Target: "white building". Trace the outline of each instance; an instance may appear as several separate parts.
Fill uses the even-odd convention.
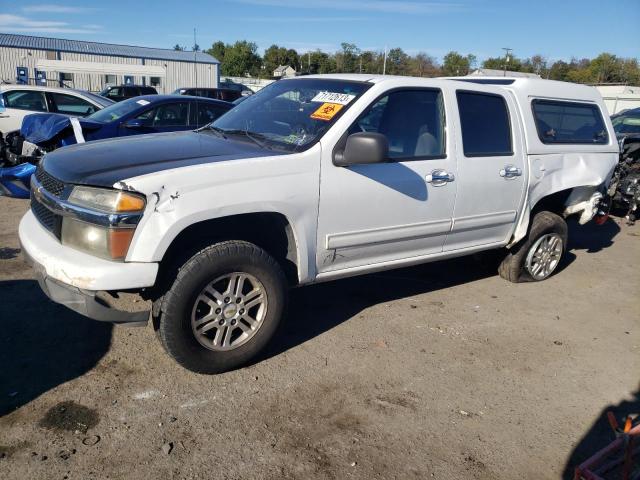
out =
[[[275,69],[273,73],[273,77],[279,78],[294,77],[296,74],[296,70],[292,67],[288,65],[280,65]]]
[[[629,109],[640,107],[640,87],[636,86],[616,85],[596,85],[595,87],[601,94],[610,115]]]
[[[219,79],[219,61],[205,53],[101,43],[0,33],[0,82],[58,85],[98,92],[107,85],[125,84],[150,85],[155,87],[159,93],[170,93],[180,87],[217,87]]]

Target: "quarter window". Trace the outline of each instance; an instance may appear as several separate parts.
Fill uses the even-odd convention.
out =
[[[532,106],[539,138],[545,144],[561,143],[566,144],[608,144],[608,135],[599,109],[596,105],[573,102],[538,100],[533,100]]]
[[[4,105],[6,108],[10,108],[40,112],[46,112],[47,110],[45,97],[43,93],[38,91],[20,90],[15,90],[4,93]]]
[[[389,142],[389,157],[392,159],[437,158],[445,155],[445,118],[443,100],[441,91],[437,90],[404,90],[393,92],[377,100],[350,128],[349,134],[360,132],[374,132],[384,134]]]
[[[468,157],[481,156],[508,156],[513,155],[508,108],[503,97],[498,95],[474,92],[459,91],[456,93],[460,116],[464,155]]]

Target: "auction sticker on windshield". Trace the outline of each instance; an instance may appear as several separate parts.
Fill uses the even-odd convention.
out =
[[[323,91],[325,92],[320,92],[310,101],[315,102],[319,102],[346,105],[352,101],[355,97],[355,95],[333,92]]]
[[[329,121],[343,108],[343,104],[329,103],[324,103],[315,111],[311,114],[310,118],[325,121]]]

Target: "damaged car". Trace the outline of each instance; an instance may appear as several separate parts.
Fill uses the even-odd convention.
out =
[[[232,108],[233,104],[222,101],[197,97],[166,95],[152,95],[139,97],[113,104],[84,118],[71,117],[57,114],[35,114],[25,117],[20,130],[7,135],[3,149],[4,168],[0,168],[0,194],[18,198],[29,198],[29,182],[37,164],[45,154],[64,146],[110,138],[161,132],[167,132],[196,129],[210,123]]]
[[[372,75],[334,74],[282,79],[252,95],[204,129],[103,141],[71,146],[45,155],[31,183],[31,208],[20,221],[19,236],[25,258],[32,264],[42,289],[51,299],[95,320],[142,325],[150,321],[168,354],[188,370],[210,374],[236,368],[256,359],[271,341],[285,316],[289,288],[492,250],[500,256],[499,274],[511,283],[543,281],[559,270],[567,251],[569,216],[584,224],[597,216],[618,159],[618,142],[600,94],[592,87],[532,78],[482,78],[482,84],[466,79],[436,79]],[[147,310],[128,310],[115,300],[121,291],[140,296]]]

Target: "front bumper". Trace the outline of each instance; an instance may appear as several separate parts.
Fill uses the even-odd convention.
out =
[[[139,323],[147,321],[149,312],[126,312],[114,309],[95,295],[100,291],[120,291],[154,286],[159,264],[152,263],[115,262],[101,259],[61,245],[54,237],[41,226],[31,211],[28,211],[20,222],[19,237],[24,257],[33,267],[39,283],[45,294],[55,302],[60,303],[81,314],[97,320],[119,323]]]

